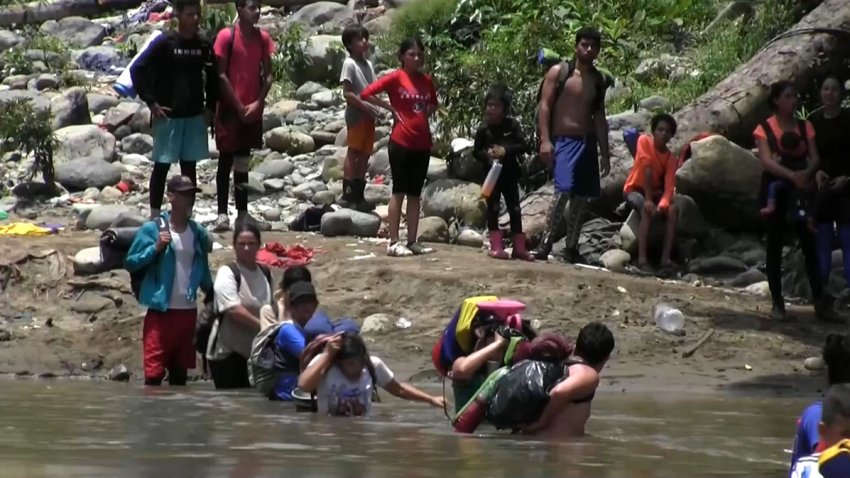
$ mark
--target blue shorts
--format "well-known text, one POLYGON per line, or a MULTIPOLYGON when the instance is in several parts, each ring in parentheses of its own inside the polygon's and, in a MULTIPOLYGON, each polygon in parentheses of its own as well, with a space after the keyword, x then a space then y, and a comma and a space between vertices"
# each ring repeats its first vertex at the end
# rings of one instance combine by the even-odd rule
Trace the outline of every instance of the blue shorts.
POLYGON ((179 161, 196 162, 210 157, 209 151, 207 123, 203 115, 193 117, 183 118, 165 118, 155 119, 153 123, 153 132, 154 144, 152 158, 154 162, 172 164, 179 161))
POLYGON ((594 135, 586 136, 561 136, 553 138, 554 172, 553 170, 555 193, 570 193, 583 197, 597 197, 601 194, 597 146, 597 140, 594 135))

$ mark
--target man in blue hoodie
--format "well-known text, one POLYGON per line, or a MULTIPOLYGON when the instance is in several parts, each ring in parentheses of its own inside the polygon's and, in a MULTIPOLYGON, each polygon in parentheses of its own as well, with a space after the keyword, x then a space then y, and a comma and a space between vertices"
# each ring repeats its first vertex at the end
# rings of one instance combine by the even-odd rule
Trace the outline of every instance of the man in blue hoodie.
POLYGON ((167 195, 171 208, 171 213, 162 213, 160 217, 169 227, 161 228, 154 220, 142 226, 137 233, 125 260, 125 268, 131 272, 145 270, 139 293, 139 303, 148 308, 143 324, 143 349, 145 384, 156 386, 161 384, 167 369, 170 385, 186 385, 187 369, 194 369, 196 361, 194 341, 197 312, 197 289, 211 293, 213 285, 208 259, 210 241, 206 230, 190 218, 195 194, 198 190, 191 178, 177 174, 167 181, 167 195))

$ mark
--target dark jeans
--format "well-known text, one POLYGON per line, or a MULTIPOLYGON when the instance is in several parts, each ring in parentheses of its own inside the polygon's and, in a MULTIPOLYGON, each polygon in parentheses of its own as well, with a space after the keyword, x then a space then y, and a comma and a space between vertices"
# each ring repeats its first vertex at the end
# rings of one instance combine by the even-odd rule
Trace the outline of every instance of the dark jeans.
MULTIPOLYGON (((150 207, 153 209, 161 209, 169 170, 172 164, 166 163, 154 163, 154 165, 149 184, 150 200, 150 207)), ((194 184, 197 184, 196 175, 196 162, 179 161, 181 174, 190 178, 194 184)))
POLYGON ((209 367, 216 389, 228 389, 249 388, 251 387, 248 375, 248 368, 247 359, 236 353, 231 353, 227 358, 208 362, 209 367))
POLYGON ((793 221, 793 225, 787 223, 787 209, 790 205, 789 194, 781 194, 777 197, 775 213, 770 216, 767 221, 766 269, 773 306, 784 306, 784 299, 782 293, 782 253, 785 233, 790 228, 794 229, 804 256, 808 280, 811 288, 813 299, 816 301, 821 299, 823 295, 823 286, 817 258, 815 243, 815 235, 808 228, 806 223, 801 221, 793 221))

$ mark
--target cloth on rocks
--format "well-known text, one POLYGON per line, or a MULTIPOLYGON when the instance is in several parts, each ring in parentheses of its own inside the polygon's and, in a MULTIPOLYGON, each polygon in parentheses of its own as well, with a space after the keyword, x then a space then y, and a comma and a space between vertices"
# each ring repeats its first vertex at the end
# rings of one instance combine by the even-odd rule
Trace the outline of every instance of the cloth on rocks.
POLYGON ((315 250, 301 245, 296 245, 288 247, 278 242, 266 243, 257 253, 257 262, 261 263, 270 267, 283 268, 299 265, 306 265, 312 262, 315 250))
POLYGON ((587 264, 592 265, 603 266, 600 258, 606 251, 621 248, 619 232, 623 223, 612 222, 602 218, 596 218, 585 222, 581 229, 578 244, 578 250, 579 254, 587 264))
POLYGON ((77 61, 80 68, 90 71, 105 73, 112 73, 117 69, 121 69, 114 63, 115 57, 101 52, 94 52, 94 53, 86 51, 81 54, 77 61))
POLYGON ((31 223, 11 223, 11 224, 0 226, 0 236, 46 236, 51 234, 52 230, 48 228, 38 226, 31 223))

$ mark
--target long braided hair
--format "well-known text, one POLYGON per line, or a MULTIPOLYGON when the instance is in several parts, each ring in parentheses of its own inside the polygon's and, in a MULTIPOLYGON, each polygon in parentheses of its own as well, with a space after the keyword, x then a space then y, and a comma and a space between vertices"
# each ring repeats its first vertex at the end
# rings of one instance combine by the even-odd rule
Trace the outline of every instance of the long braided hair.
POLYGON ((337 355, 337 360, 344 360, 352 358, 356 358, 360 359, 369 374, 372 381, 372 385, 373 391, 377 391, 378 384, 376 376, 376 372, 367 348, 364 341, 360 335, 352 332, 345 332, 342 336, 342 342, 340 350, 337 355))

